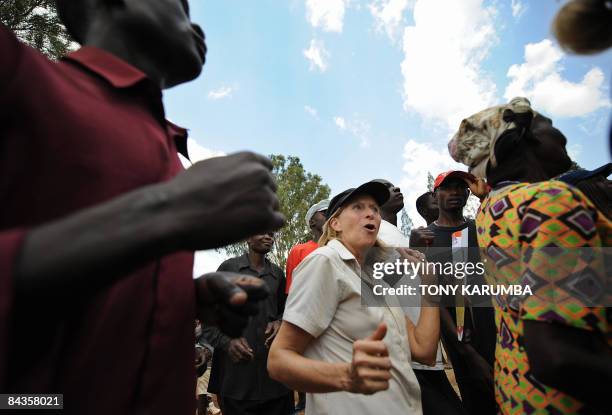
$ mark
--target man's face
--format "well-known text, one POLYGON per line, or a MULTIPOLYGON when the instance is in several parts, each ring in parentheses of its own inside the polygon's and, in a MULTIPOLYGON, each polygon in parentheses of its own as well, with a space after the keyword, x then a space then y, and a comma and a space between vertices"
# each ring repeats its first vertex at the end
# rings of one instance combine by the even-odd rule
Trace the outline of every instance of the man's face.
POLYGON ((387 212, 392 212, 396 213, 400 211, 404 206, 404 198, 400 188, 394 185, 390 182, 385 180, 377 180, 388 187, 390 193, 390 197, 388 201, 382 206, 382 209, 387 212))
POLYGON ((531 132, 537 139, 539 143, 535 148, 536 157, 540 160, 543 167, 550 179, 568 170, 571 165, 571 160, 567 153, 566 149, 567 139, 558 129, 554 127, 550 119, 540 115, 534 118, 531 128, 531 132))
POLYGON ((146 54, 161 72, 166 88, 194 79, 199 75, 205 62, 206 50, 203 31, 199 26, 191 22, 189 14, 189 6, 187 0, 126 0, 126 6, 116 13, 117 22, 124 30, 124 36, 131 36, 133 41, 140 46, 139 53, 146 54))
POLYGON ((436 190, 435 192, 440 209, 446 211, 451 211, 462 210, 466 204, 468 195, 467 184, 462 179, 456 178, 449 178, 442 183, 436 190))
POLYGON ((261 234, 250 237, 247 241, 249 248, 255 252, 261 254, 266 254, 270 252, 274 244, 274 233, 270 232, 270 233, 261 234))
POLYGON ((437 218, 439 213, 438 208, 438 202, 434 194, 430 193, 426 198, 425 208, 427 216, 430 217, 437 218))
POLYGON ((318 231, 318 233, 322 233, 323 226, 326 222, 325 211, 319 211, 314 214, 311 218, 309 222, 309 225, 310 229, 318 231))

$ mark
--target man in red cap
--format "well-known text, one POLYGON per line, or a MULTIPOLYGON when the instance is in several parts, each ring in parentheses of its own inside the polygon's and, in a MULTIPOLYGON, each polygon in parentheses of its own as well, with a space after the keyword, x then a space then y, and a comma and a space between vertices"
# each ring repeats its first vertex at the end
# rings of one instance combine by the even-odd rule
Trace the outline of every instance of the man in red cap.
MULTIPOLYGON (((495 404, 493 388, 493 366, 496 334, 493 309, 485 304, 471 304, 483 300, 461 297, 451 298, 447 307, 441 307, 441 332, 444 345, 453 366, 465 410, 471 414, 488 414, 495 413, 495 404)), ((438 175, 434 183, 434 194, 438 204, 439 214, 437 219, 427 227, 413 230, 411 240, 414 246, 427 247, 426 254, 430 262, 449 263, 467 263, 476 264, 480 261, 475 225, 473 220, 466 220, 462 214, 470 193, 469 187, 477 182, 476 178, 468 173, 460 171, 448 171, 438 175)), ((449 273, 441 276, 441 284, 453 284, 462 283, 463 277, 449 273)), ((477 284, 485 282, 482 277, 477 279, 467 280, 466 284, 477 284)))

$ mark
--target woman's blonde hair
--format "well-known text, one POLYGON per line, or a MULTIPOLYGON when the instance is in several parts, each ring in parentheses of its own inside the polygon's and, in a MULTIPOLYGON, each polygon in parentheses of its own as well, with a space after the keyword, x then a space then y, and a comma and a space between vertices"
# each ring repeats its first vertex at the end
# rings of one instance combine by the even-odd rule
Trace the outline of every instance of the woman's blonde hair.
POLYGON ((560 9, 555 18, 553 24, 553 33, 558 40, 561 47, 567 51, 579 54, 590 54, 600 52, 612 46, 612 1, 610 0, 570 0, 560 9))
POLYGON ((318 242, 319 246, 325 246, 329 242, 334 239, 342 240, 340 233, 335 231, 330 225, 330 223, 333 218, 337 218, 344 209, 343 207, 339 207, 330 218, 327 219, 323 226, 322 233, 321 237, 320 237, 318 242))

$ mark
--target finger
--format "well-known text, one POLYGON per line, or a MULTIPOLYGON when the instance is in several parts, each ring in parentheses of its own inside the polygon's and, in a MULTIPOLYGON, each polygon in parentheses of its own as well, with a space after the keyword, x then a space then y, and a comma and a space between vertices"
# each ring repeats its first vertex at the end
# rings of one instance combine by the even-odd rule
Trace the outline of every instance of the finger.
POLYGON ((244 304, 247 300, 248 296, 244 289, 230 280, 226 274, 222 273, 211 273, 199 278, 204 278, 204 285, 207 295, 206 302, 233 305, 237 305, 244 304))
POLYGON ((357 370, 357 373, 360 378, 364 380, 383 381, 387 381, 391 379, 391 372, 388 370, 379 370, 374 368, 362 367, 357 370))
POLYGON ((255 302, 263 300, 269 296, 269 290, 267 286, 263 280, 257 278, 244 276, 239 276, 241 277, 236 280, 236 284, 246 293, 249 302, 255 302))
POLYGON ((268 230, 273 230, 273 231, 277 230, 281 228, 285 225, 286 221, 285 216, 281 213, 278 211, 273 211, 269 220, 268 230))
POLYGON ((241 347, 243 352, 247 359, 250 359, 254 357, 254 353, 252 349, 246 340, 247 339, 241 338, 240 341, 241 347))
POLYGON ((374 340, 374 341, 378 340, 382 340, 385 336, 387 331, 387 327, 385 323, 380 323, 375 331, 369 336, 364 340, 374 340))
POLYGON ((261 164, 269 170, 273 170, 273 164, 271 160, 267 157, 257 153, 251 152, 245 152, 241 153, 237 153, 249 160, 252 160, 261 164))
POLYGON ((389 381, 384 381, 366 380, 363 382, 365 391, 363 392, 366 394, 372 394, 381 391, 387 390, 389 387, 389 381))
POLYGON ((240 345, 237 347, 237 351, 239 355, 239 358, 243 360, 247 360, 251 358, 253 356, 252 355, 244 346, 240 345))
POLYGON ((380 341, 361 340, 356 342, 354 346, 356 352, 360 352, 370 356, 388 356, 388 349, 384 342, 380 341))

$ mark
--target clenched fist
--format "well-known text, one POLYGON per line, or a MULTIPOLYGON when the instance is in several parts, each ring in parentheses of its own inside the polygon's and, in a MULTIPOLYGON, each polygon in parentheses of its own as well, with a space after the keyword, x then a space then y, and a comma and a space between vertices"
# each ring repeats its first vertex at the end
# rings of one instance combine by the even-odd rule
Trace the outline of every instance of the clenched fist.
POLYGON ((176 244, 179 249, 192 250, 209 249, 227 245, 252 235, 278 229, 284 225, 284 217, 279 211, 279 203, 275 193, 276 187, 272 173, 272 164, 268 158, 251 152, 242 152, 223 157, 212 158, 198 162, 169 182, 164 184, 158 195, 163 198, 168 208, 168 220, 175 235, 176 244))
POLYGON ((349 370, 348 384, 345 389, 349 392, 369 395, 389 388, 389 381, 391 378, 391 360, 390 360, 387 347, 382 340, 385 337, 387 328, 385 324, 381 323, 373 334, 362 340, 355 341, 353 344, 353 358, 349 370))

